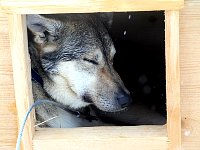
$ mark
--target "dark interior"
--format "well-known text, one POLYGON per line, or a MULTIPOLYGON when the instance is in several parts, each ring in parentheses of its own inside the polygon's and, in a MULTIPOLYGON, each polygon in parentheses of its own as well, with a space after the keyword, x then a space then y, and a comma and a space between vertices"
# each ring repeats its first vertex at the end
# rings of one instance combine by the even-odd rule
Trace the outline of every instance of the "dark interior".
POLYGON ((117 52, 114 58, 114 66, 124 82, 126 87, 128 88, 131 94, 133 100, 133 104, 138 102, 143 104, 153 109, 164 116, 166 116, 166 95, 165 88, 166 90, 165 77, 165 49, 164 12, 162 11, 155 12, 134 12, 118 13, 114 13, 112 29, 111 27, 110 32, 117 52))

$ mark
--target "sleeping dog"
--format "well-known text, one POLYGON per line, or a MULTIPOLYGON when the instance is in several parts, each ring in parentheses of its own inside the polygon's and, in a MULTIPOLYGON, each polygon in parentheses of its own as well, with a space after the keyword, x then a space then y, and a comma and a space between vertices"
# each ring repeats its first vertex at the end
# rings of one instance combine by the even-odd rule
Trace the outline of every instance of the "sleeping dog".
POLYGON ((111 37, 109 36, 108 29, 112 23, 112 13, 94 13, 92 14, 71 14, 49 15, 27 15, 27 20, 29 47, 29 51, 32 63, 33 91, 33 96, 35 100, 40 99, 48 99, 60 104, 65 108, 60 108, 52 104, 43 104, 36 107, 36 116, 39 123, 52 118, 52 120, 45 122, 42 126, 58 128, 106 125, 97 114, 98 110, 102 112, 108 112, 109 118, 120 119, 118 121, 137 125, 138 121, 148 124, 153 124, 158 121, 163 123, 164 119, 161 115, 158 115, 144 109, 143 113, 136 113, 137 110, 143 110, 137 107, 131 108, 127 111, 125 111, 132 101, 129 92, 124 85, 120 77, 114 69, 113 66, 113 58, 116 52, 111 37), (146 113, 153 116, 148 119, 147 120, 146 113), (143 120, 141 120, 140 114, 143 114, 143 120), (122 112, 116 114, 112 112, 122 112))

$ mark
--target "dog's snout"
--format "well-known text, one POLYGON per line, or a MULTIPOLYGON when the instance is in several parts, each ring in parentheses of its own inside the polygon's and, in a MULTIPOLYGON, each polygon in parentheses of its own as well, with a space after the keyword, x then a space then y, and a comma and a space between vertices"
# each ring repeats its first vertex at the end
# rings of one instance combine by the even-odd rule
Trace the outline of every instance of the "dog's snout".
POLYGON ((121 107, 122 108, 128 107, 129 105, 132 101, 131 96, 128 94, 124 92, 120 92, 117 97, 117 100, 119 104, 121 107))

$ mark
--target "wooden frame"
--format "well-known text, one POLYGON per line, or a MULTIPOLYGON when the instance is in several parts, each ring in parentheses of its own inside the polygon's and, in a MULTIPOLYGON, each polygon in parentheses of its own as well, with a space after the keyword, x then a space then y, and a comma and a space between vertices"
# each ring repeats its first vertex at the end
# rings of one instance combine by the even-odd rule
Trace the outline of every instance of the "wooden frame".
POLYGON ((47 6, 47 0, 26 1, 20 0, 1 0, 1 11, 9 13, 9 19, 10 43, 12 51, 12 57, 14 80, 16 104, 17 108, 19 126, 28 108, 32 103, 31 77, 30 72, 30 61, 28 51, 26 28, 25 14, 35 13, 39 14, 44 13, 91 12, 126 11, 140 11, 165 10, 165 34, 166 56, 166 78, 167 110, 167 126, 146 126, 124 127, 98 127, 86 128, 64 129, 40 129, 35 132, 34 125, 34 113, 32 113, 27 122, 23 135, 21 148, 26 149, 33 150, 42 149, 57 149, 61 150, 67 147, 71 149, 96 149, 111 149, 120 150, 124 148, 127 149, 159 149, 181 149, 181 127, 180 104, 180 82, 179 59, 179 9, 183 7, 183 0, 112 0, 85 0, 87 1, 76 0, 72 1, 68 0, 49 1, 47 6))

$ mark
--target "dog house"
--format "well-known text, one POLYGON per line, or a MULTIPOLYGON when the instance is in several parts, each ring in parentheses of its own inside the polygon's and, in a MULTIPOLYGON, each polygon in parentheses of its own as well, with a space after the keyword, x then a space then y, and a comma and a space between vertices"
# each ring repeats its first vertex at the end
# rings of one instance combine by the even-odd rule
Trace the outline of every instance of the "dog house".
POLYGON ((113 149, 117 150, 126 149, 149 149, 170 149, 174 150, 181 149, 200 149, 200 128, 199 124, 200 120, 199 110, 200 108, 199 93, 200 79, 199 81, 200 67, 199 63, 200 59, 199 45, 200 27, 200 2, 197 0, 186 0, 184 5, 184 0, 92 0, 83 1, 79 0, 60 0, 56 1, 40 0, 30 1, 16 0, 1 0, 0 5, 0 30, 1 34, 0 39, 0 105, 1 123, 0 132, 2 136, 0 138, 0 149, 14 149, 15 146, 18 128, 29 106, 33 103, 31 85, 30 62, 27 47, 27 42, 25 14, 68 13, 99 12, 116 12, 139 11, 165 10, 165 23, 166 79, 167 113, 167 124, 162 126, 157 125, 129 126, 114 127, 116 126, 66 129, 52 129, 44 128, 36 130, 34 126, 34 112, 28 119, 24 130, 21 147, 25 150, 78 149, 113 149))

